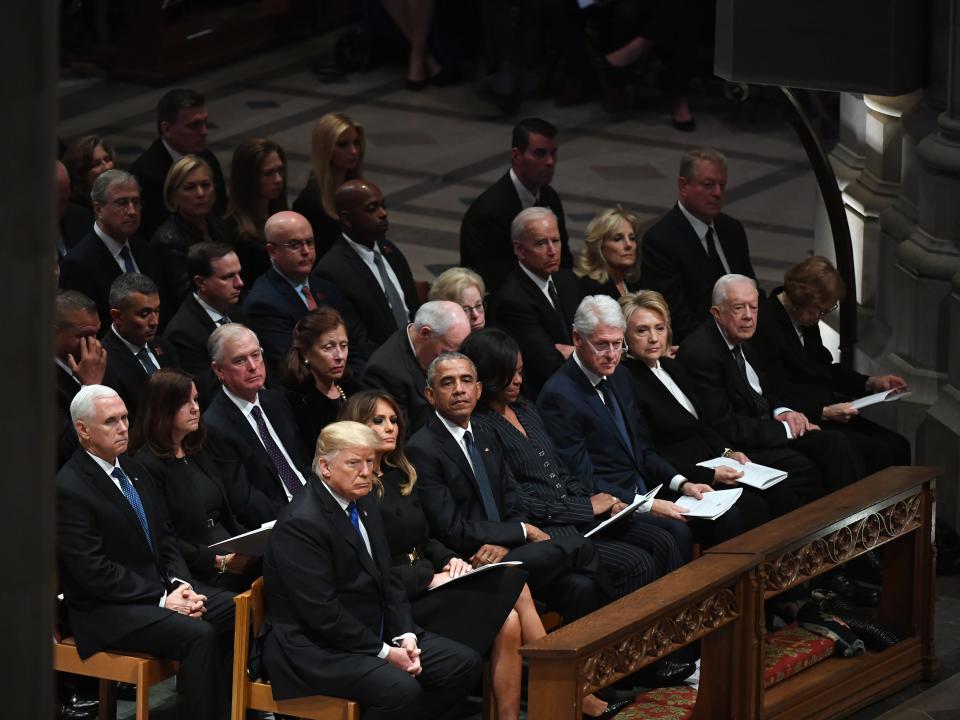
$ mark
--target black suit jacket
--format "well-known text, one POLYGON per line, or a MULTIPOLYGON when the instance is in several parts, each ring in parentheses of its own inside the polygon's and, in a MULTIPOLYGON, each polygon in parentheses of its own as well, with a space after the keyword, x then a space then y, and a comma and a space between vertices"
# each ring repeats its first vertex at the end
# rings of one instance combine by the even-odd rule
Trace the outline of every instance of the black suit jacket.
MULTIPOLYGON (((736 361, 714 320, 710 318, 685 340, 677 358, 695 383, 703 409, 703 419, 736 447, 755 448, 786 447, 788 440, 784 425, 769 414, 762 416, 753 399, 750 387, 740 374, 736 361)), ((771 410, 784 404, 771 396, 768 390, 767 376, 760 358, 753 349, 752 340, 742 344, 745 357, 757 374, 771 410)))
POLYGON ((692 403, 699 416, 695 416, 680 404, 663 384, 643 362, 632 358, 624 360, 623 364, 629 371, 635 383, 635 396, 649 428, 657 452, 681 472, 686 477, 695 482, 712 484, 714 472, 710 469, 699 467, 695 464, 721 455, 729 444, 717 431, 701 419, 704 412, 695 385, 680 363, 668 357, 661 357, 660 365, 692 403))
POLYGON ((311 172, 306 185, 291 205, 292 210, 304 216, 310 222, 314 235, 316 250, 316 257, 318 261, 328 252, 340 236, 341 232, 338 220, 329 216, 323 207, 320 196, 320 191, 314 174, 311 172))
POLYGON ((377 503, 370 495, 357 500, 358 511, 369 538, 372 554, 368 553, 362 539, 339 504, 315 475, 279 518, 271 534, 264 557, 264 589, 268 628, 263 647, 263 656, 276 698, 283 699, 316 694, 349 695, 349 688, 356 679, 360 657, 366 661, 380 651, 383 641, 408 632, 421 632, 413 623, 409 603, 400 576, 390 571, 390 556, 377 503))
MULTIPOLYGON (((107 365, 103 383, 117 391, 126 404, 131 426, 134 421, 138 410, 140 393, 149 376, 137 357, 132 354, 129 349, 109 327, 102 339, 102 344, 107 352, 107 365)), ((164 342, 152 342, 147 343, 161 367, 179 367, 175 351, 164 342)))
POLYGON ((556 311, 538 287, 519 266, 515 266, 505 281, 491 304, 490 315, 491 324, 502 329, 517 340, 523 356, 525 373, 525 386, 531 397, 535 397, 549 377, 560 368, 564 361, 563 355, 553 346, 557 343, 572 345, 571 329, 574 315, 581 299, 579 282, 572 271, 562 268, 552 276, 560 302, 560 314, 556 311))
MULTIPOLYGON (((207 340, 217 326, 191 293, 186 298, 168 324, 163 334, 163 340, 175 352, 181 368, 194 376, 200 397, 201 408, 207 408, 220 385, 211 367, 210 360, 207 350, 207 340)), ((246 314, 237 306, 233 306, 228 314, 231 321, 247 324, 246 314)))
POLYGON ((406 414, 408 432, 412 433, 424 424, 432 411, 425 397, 426 375, 412 351, 406 330, 397 330, 371 357, 365 368, 361 383, 364 387, 386 391, 396 399, 406 414))
MULTIPOLYGON (((354 310, 368 340, 376 347, 382 344, 398 329, 386 297, 377 279, 366 264, 341 236, 318 262, 314 269, 313 277, 333 283, 354 310)), ((412 319, 420 305, 417 292, 409 265, 398 247, 385 239, 380 243, 383 257, 398 278, 409 314, 408 320, 412 319)))
POLYGON ((573 475, 589 486, 590 492, 607 492, 627 502, 632 501, 641 480, 648 490, 662 482, 661 497, 674 497, 669 488, 670 480, 679 473, 655 451, 635 399, 628 371, 620 366, 607 379, 620 407, 630 436, 631 445, 625 443, 610 413, 589 381, 571 356, 545 385, 537 401, 538 408, 561 456, 573 475))
MULTIPOLYGON (((220 389, 203 415, 208 432, 206 447, 217 466, 226 487, 229 501, 240 523, 255 528, 268 521, 276 519, 279 513, 288 503, 280 477, 259 436, 238 408, 220 389)), ((258 394, 259 402, 296 469, 306 478, 309 474, 309 463, 302 447, 289 405, 281 392, 263 389, 258 394)))
POLYGON ((757 330, 752 343, 767 369, 772 392, 782 399, 783 403, 793 409, 804 413, 812 422, 817 423, 822 419, 823 408, 847 398, 865 396, 867 376, 852 370, 847 370, 833 361, 830 353, 823 344, 818 324, 801 329, 803 340, 802 344, 794 329, 791 319, 777 296, 782 289, 778 287, 764 303, 759 314, 757 330))
POLYGON ((61 583, 80 657, 85 658, 108 647, 117 640, 169 616, 171 611, 159 606, 162 595, 176 586, 176 580, 192 582, 188 568, 168 528, 163 501, 138 464, 123 456, 119 463, 139 494, 149 526, 153 548, 148 543, 134 510, 115 484, 84 450, 78 449, 57 475, 57 548, 61 583))
MULTIPOLYGON (((109 289, 112 283, 122 272, 120 266, 97 234, 91 229, 87 234, 61 261, 59 287, 66 289, 77 290, 96 302, 101 322, 101 335, 111 324, 109 313, 109 289)), ((132 237, 128 241, 134 260, 141 273, 151 278, 160 288, 161 310, 168 295, 162 283, 163 277, 159 258, 154 248, 138 237, 132 237)))
POLYGON ((56 421, 57 455, 57 466, 58 470, 67 462, 79 446, 78 440, 70 414, 70 404, 81 387, 78 381, 56 364, 55 370, 57 393, 57 417, 56 421))
MULTIPOLYGON (((163 199, 163 187, 168 171, 174 162, 158 137, 143 154, 138 157, 130 167, 130 172, 137 177, 140 184, 143 203, 142 217, 140 231, 145 237, 151 237, 169 214, 163 199)), ((227 191, 221 166, 216 156, 208 149, 198 155, 211 166, 216 193, 216 198, 213 211, 218 217, 223 215, 227 205, 227 191)))
POLYGON ((407 446, 407 452, 418 473, 418 487, 425 512, 431 525, 432 535, 464 557, 470 557, 482 545, 488 543, 509 547, 524 545, 525 539, 521 524, 527 520, 521 506, 514 479, 495 437, 476 425, 472 427, 476 445, 482 455, 486 471, 501 520, 488 520, 483 506, 476 478, 463 452, 453 437, 436 415, 432 414, 424 426, 413 435, 407 446))
MULTIPOLYGON (((488 292, 494 294, 517 263, 510 235, 510 224, 523 208, 508 171, 495 183, 480 194, 471 204, 463 218, 460 230, 460 264, 473 269, 483 277, 488 292)), ((561 267, 572 268, 573 264, 562 203, 559 196, 553 188, 548 185, 540 189, 540 203, 550 208, 556 216, 562 245, 561 267)))
MULTIPOLYGON (((680 343, 709 316, 713 286, 718 278, 707 261, 708 257, 695 231, 678 206, 675 206, 645 233, 642 242, 641 287, 660 291, 670 307, 674 343, 680 343)), ((748 242, 742 223, 722 213, 714 219, 715 231, 731 271, 752 278, 756 277, 750 258, 748 242)))

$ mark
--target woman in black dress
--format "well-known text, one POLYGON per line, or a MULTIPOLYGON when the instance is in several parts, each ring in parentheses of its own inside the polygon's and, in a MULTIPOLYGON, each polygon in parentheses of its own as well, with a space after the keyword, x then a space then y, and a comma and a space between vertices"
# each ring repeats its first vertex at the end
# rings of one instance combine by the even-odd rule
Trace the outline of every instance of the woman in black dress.
POLYGON ((247 290, 251 288, 255 280, 270 268, 270 261, 266 248, 264 230, 265 222, 271 215, 288 209, 287 198, 286 173, 287 162, 285 152, 278 144, 266 139, 255 138, 244 141, 235 148, 231 164, 229 201, 224 219, 228 241, 233 245, 241 264, 241 277, 247 290))
MULTIPOLYGON (((416 487, 416 471, 403 453, 404 433, 403 417, 395 400, 386 393, 368 390, 353 395, 344 406, 339 419, 361 422, 373 429, 382 442, 376 461, 376 489, 394 565, 404 581, 416 622, 427 629, 466 644, 482 654, 490 651, 493 692, 500 720, 515 719, 519 715, 522 661, 518 651, 521 643, 534 640, 546 634, 525 581, 526 574, 517 570, 505 569, 483 573, 456 583, 438 593, 428 591, 468 572, 471 565, 431 536, 429 526, 421 506, 416 487)), ((585 710, 596 714, 602 713, 606 705, 592 695, 584 699, 585 710)))
POLYGON ((580 278, 581 296, 606 294, 615 299, 638 288, 639 273, 638 240, 639 219, 618 206, 604 211, 592 219, 587 228, 584 247, 578 260, 575 272, 580 278))
POLYGON ((215 463, 203 447, 206 433, 199 408, 197 389, 190 375, 178 369, 164 368, 153 373, 144 386, 136 421, 131 431, 131 451, 163 494, 178 546, 191 572, 197 579, 238 592, 246 590, 259 573, 259 558, 237 554, 218 554, 208 546, 247 531, 235 518, 215 463))
POLYGON ((341 408, 349 395, 360 388, 349 376, 347 365, 349 346, 346 326, 340 314, 332 308, 325 306, 310 312, 299 320, 293 331, 291 347, 278 364, 279 376, 294 415, 304 446, 312 453, 322 427, 336 420, 341 408))

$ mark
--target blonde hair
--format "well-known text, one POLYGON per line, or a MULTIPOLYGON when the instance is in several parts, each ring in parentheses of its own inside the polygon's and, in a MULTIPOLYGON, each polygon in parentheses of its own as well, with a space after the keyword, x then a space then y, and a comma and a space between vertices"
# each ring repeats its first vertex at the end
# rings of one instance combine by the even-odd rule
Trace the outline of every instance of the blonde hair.
MULTIPOLYGON (((214 177, 210 165, 200 157, 188 154, 184 156, 170 167, 163 186, 163 197, 166 208, 171 212, 177 212, 177 207, 174 200, 174 195, 190 173, 199 168, 206 169, 212 183, 214 177)), ((214 187, 211 192, 216 192, 214 187)))
MULTIPOLYGON (((621 223, 625 221, 631 226, 635 235, 639 235, 639 219, 619 206, 606 209, 592 219, 587 228, 585 242, 574 272, 579 276, 586 276, 602 284, 609 280, 607 265, 602 253, 603 242, 616 234, 621 223)), ((639 265, 636 266, 626 274, 625 279, 629 281, 639 280, 639 265)))
POLYGON ((335 144, 342 133, 351 128, 356 130, 360 145, 358 166, 347 174, 346 180, 362 177, 362 162, 365 155, 366 145, 364 128, 342 113, 328 113, 320 118, 315 124, 311 136, 311 166, 318 185, 322 205, 327 215, 334 219, 338 218, 334 196, 337 189, 330 168, 330 164, 335 144))
POLYGON ((319 476, 320 472, 319 460, 323 459, 329 462, 342 450, 363 448, 375 451, 379 444, 378 436, 366 425, 353 421, 339 421, 326 425, 318 436, 312 468, 313 472, 319 476))
POLYGON ((464 267, 452 267, 442 273, 433 283, 429 292, 428 300, 446 300, 459 303, 461 294, 471 286, 476 287, 482 298, 486 296, 486 289, 482 277, 474 271, 464 267))
POLYGON ((631 316, 638 310, 643 309, 660 314, 667 327, 668 344, 672 344, 672 330, 669 306, 662 294, 653 290, 641 290, 634 293, 629 293, 621 296, 618 301, 625 320, 629 324, 631 316))

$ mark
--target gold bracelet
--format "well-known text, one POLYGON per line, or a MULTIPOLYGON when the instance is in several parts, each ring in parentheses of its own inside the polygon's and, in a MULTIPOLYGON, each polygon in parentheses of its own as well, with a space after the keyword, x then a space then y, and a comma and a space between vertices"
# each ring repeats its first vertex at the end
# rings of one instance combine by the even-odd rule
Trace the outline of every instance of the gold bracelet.
POLYGON ((726 458, 730 458, 734 452, 734 450, 729 448, 725 448, 724 452, 722 453, 722 457, 726 458))
POLYGON ((221 557, 218 569, 218 573, 222 574, 226 572, 227 560, 227 556, 225 555, 221 557))

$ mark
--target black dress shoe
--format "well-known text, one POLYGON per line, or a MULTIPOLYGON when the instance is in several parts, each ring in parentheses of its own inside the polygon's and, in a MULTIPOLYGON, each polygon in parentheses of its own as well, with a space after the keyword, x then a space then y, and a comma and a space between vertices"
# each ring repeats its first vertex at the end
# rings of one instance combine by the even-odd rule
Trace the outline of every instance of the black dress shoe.
POLYGON ((664 658, 636 672, 623 678, 607 688, 605 692, 614 697, 621 697, 625 695, 634 696, 644 689, 675 686, 680 684, 696 671, 696 665, 695 661, 680 661, 669 658, 664 658))
POLYGON ((116 697, 121 700, 133 702, 136 700, 137 685, 133 683, 119 682, 118 681, 116 691, 116 697))
POLYGON ((82 697, 76 693, 74 693, 63 700, 63 704, 82 711, 87 710, 97 710, 99 706, 99 700, 91 698, 89 699, 82 697))
POLYGON ((98 703, 94 702, 93 707, 78 708, 67 702, 57 704, 57 720, 95 720, 98 716, 98 703))
POLYGON ((622 710, 632 703, 632 699, 623 699, 609 702, 606 709, 600 714, 596 716, 592 716, 585 713, 582 716, 584 720, 611 720, 622 710))

